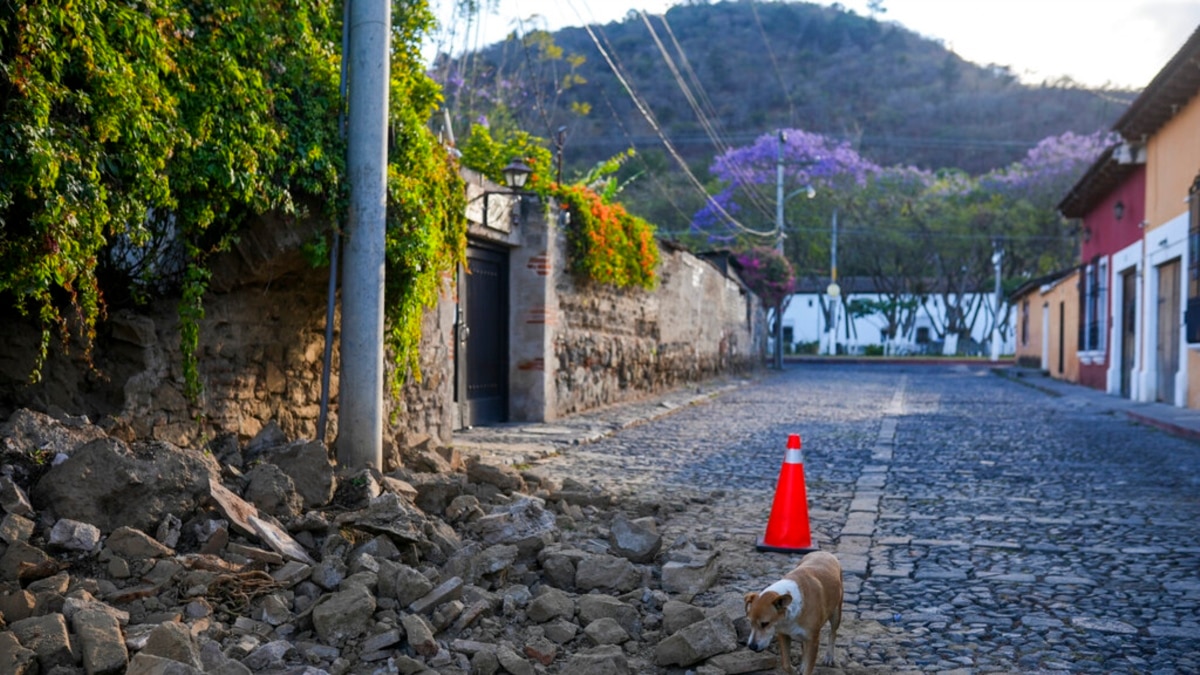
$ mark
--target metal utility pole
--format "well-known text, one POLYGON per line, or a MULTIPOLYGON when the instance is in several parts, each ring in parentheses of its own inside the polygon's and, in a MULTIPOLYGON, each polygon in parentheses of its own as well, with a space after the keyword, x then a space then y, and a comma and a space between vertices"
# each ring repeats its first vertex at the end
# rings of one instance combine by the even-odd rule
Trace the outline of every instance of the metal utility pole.
POLYGON ((343 277, 340 353, 341 369, 339 388, 339 433, 336 445, 339 464, 356 469, 370 465, 382 471, 384 290, 388 100, 390 73, 391 4, 389 0, 353 0, 350 4, 349 20, 350 42, 350 70, 347 172, 351 187, 343 277))
POLYGON ((832 213, 831 260, 831 282, 827 289, 830 305, 827 319, 828 349, 829 355, 836 355, 836 329, 837 307, 840 296, 840 288, 837 283, 837 257, 838 235, 838 214, 836 209, 832 213))
MULTIPOLYGON (((783 244, 784 240, 784 174, 783 151, 786 140, 786 133, 780 129, 778 136, 777 157, 777 187, 776 224, 776 252, 782 257, 784 250, 783 244)), ((783 299, 781 295, 777 300, 775 310, 776 319, 775 328, 774 361, 775 368, 779 370, 783 369, 782 320, 783 299)))
POLYGON ((1001 332, 1000 327, 1001 293, 1001 266, 1003 255, 1003 250, 997 241, 995 250, 992 257, 995 273, 994 323, 991 342, 990 359, 993 363, 999 361, 1001 332))

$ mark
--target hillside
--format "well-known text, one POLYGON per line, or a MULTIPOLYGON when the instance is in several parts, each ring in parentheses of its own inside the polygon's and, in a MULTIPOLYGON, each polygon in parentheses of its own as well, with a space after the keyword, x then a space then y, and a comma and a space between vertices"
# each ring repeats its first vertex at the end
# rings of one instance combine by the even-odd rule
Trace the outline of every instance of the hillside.
MULTIPOLYGON (((711 104, 712 121, 726 143, 738 146, 777 128, 800 128, 849 140, 866 157, 882 164, 910 164, 926 168, 958 167, 976 174, 1011 162, 1044 137, 1070 131, 1089 133, 1109 126, 1135 92, 1089 91, 1067 80, 1034 86, 1022 84, 1005 66, 969 64, 937 42, 893 23, 809 3, 740 1, 678 6, 649 21, 685 81, 691 71, 711 104)), ((584 28, 569 28, 550 35, 554 44, 548 48, 545 39, 504 41, 454 62, 442 59, 436 69, 440 78, 462 77, 463 88, 449 88, 447 100, 460 125, 487 112, 476 92, 490 89, 492 100, 505 100, 518 125, 548 139, 566 126, 565 161, 569 173, 634 145, 652 166, 662 167, 662 145, 584 28), (562 48, 562 58, 554 59, 553 45, 562 48), (572 54, 585 58, 572 69, 572 54), (584 116, 571 109, 591 109, 584 116)), ((642 17, 631 13, 625 20, 596 28, 596 36, 683 155, 701 171, 716 152, 642 17)))

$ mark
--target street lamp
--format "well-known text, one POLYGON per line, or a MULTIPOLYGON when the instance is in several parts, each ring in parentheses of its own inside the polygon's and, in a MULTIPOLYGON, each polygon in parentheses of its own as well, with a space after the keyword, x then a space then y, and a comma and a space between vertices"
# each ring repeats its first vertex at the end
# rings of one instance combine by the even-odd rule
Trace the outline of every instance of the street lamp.
MULTIPOLYGON (((786 132, 780 130, 778 135, 777 156, 777 176, 776 233, 776 240, 775 245, 776 251, 780 256, 784 256, 784 204, 797 195, 804 194, 810 199, 815 198, 816 192, 811 183, 784 195, 784 172, 783 149, 787 139, 786 132)), ((776 308, 774 363, 776 369, 783 370, 782 322, 783 300, 781 296, 777 301, 776 308)))
POLYGON ((518 157, 514 157, 501 171, 503 175, 507 190, 486 190, 482 193, 483 205, 483 211, 482 218, 484 226, 505 231, 503 224, 495 225, 489 223, 490 208, 489 199, 490 195, 505 195, 513 198, 514 202, 511 211, 511 227, 519 226, 522 216, 522 198, 527 181, 533 170, 518 157))
POLYGON ((502 170, 507 186, 515 192, 523 189, 529 176, 533 170, 519 158, 513 158, 502 170))

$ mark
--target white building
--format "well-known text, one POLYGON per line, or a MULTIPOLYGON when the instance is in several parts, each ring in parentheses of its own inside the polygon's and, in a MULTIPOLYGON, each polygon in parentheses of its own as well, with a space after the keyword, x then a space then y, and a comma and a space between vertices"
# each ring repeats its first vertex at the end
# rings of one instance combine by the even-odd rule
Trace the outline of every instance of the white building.
MULTIPOLYGON (((994 293, 972 293, 964 296, 961 308, 971 329, 969 341, 964 345, 954 334, 948 338, 942 335, 946 322, 946 306, 941 294, 909 297, 911 312, 897 336, 889 339, 887 332, 888 323, 882 313, 849 312, 850 308, 884 304, 888 297, 868 290, 874 288, 869 281, 851 279, 841 283, 841 297, 834 299, 832 325, 826 319, 826 311, 831 299, 823 289, 803 288, 793 296, 783 314, 783 339, 786 352, 861 354, 958 354, 986 356, 990 353, 995 297, 994 293)), ((1007 298, 1002 298, 1000 318, 1010 317, 1001 327, 1000 355, 1012 355, 1015 351, 1015 317, 1010 316, 1007 298)), ((949 298, 953 307, 958 298, 952 294, 949 298)))

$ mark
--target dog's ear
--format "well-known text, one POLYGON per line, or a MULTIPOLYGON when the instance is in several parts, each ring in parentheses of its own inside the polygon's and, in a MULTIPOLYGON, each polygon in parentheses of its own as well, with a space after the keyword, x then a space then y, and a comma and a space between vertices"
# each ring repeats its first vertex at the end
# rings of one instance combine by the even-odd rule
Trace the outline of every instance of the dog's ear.
POLYGON ((779 596, 774 600, 773 605, 774 609, 778 612, 783 612, 788 607, 792 600, 792 596, 784 594, 779 596))
POLYGON ((756 592, 747 592, 744 597, 746 610, 748 612, 751 605, 758 597, 760 595, 756 592))

